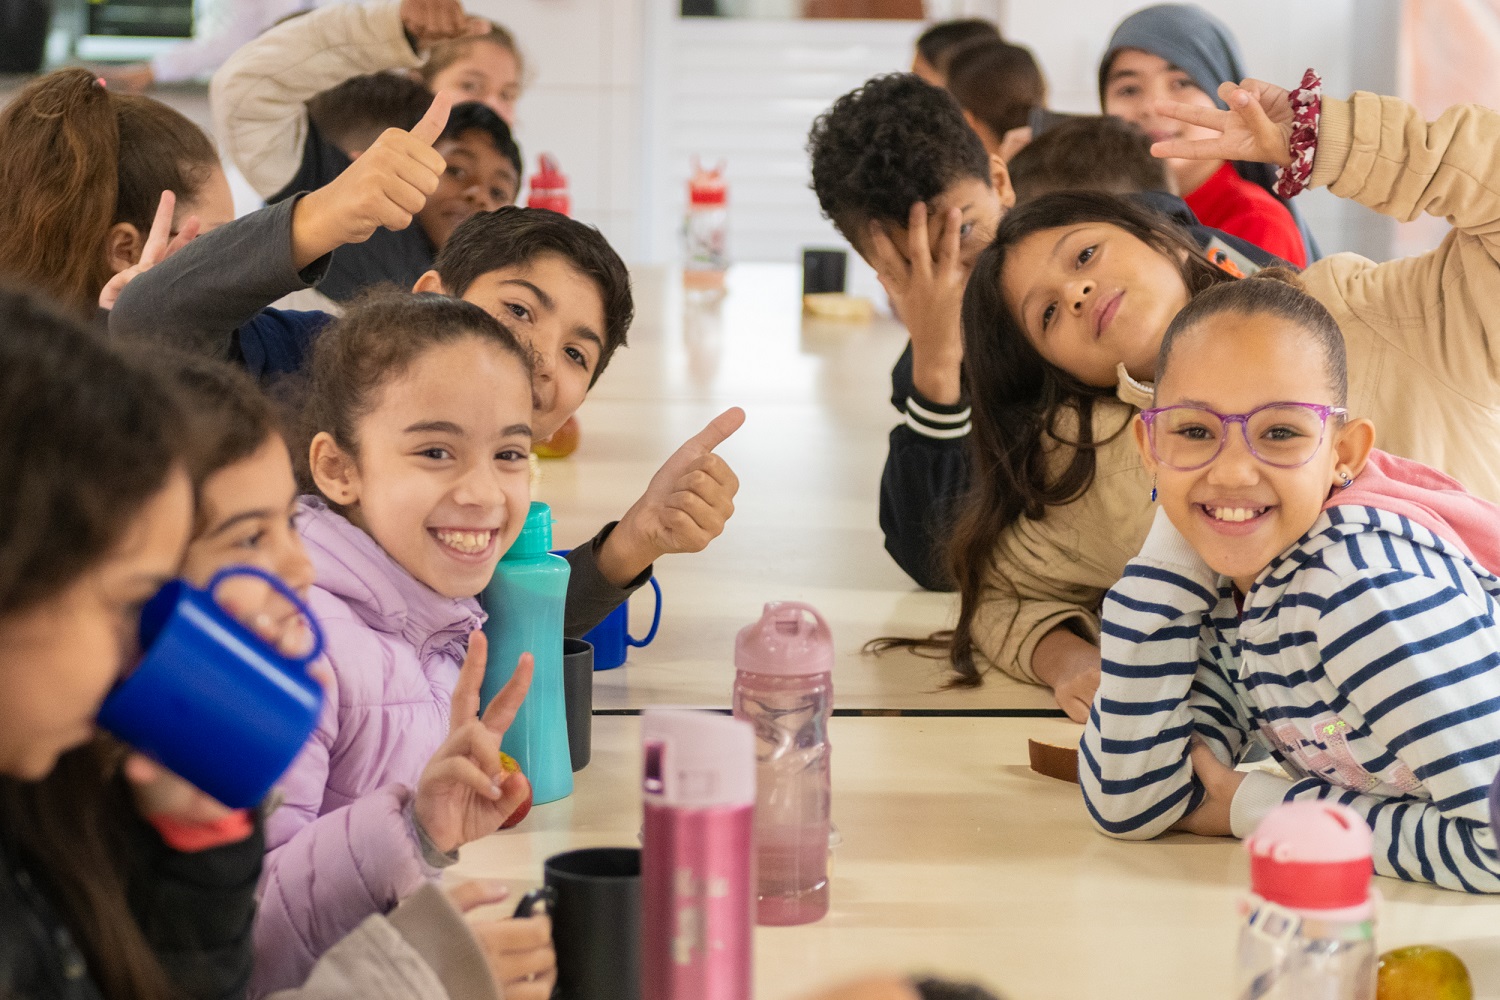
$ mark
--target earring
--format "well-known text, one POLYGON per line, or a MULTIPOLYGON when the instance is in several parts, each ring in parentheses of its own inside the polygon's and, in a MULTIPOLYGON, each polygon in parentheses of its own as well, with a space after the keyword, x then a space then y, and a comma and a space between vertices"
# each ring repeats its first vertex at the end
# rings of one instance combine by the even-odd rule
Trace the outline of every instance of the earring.
POLYGON ((1343 480, 1339 487, 1342 490, 1346 490, 1352 486, 1354 481, 1347 471, 1343 470, 1340 470, 1340 475, 1343 480))
POLYGON ((1154 504, 1157 500, 1158 495, 1157 484, 1157 477, 1153 475, 1152 487, 1150 493, 1150 501, 1154 504))

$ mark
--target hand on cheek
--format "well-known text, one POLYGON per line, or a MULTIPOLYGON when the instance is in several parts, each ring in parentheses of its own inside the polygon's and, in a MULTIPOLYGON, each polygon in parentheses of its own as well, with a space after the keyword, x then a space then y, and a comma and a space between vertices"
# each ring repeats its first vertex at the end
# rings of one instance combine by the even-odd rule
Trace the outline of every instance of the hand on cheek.
POLYGON ((737 407, 725 411, 685 444, 656 472, 642 497, 627 511, 599 551, 599 569, 608 581, 620 587, 630 582, 662 555, 700 551, 719 535, 734 511, 733 500, 739 486, 738 478, 725 460, 712 451, 744 424, 745 412, 737 407))

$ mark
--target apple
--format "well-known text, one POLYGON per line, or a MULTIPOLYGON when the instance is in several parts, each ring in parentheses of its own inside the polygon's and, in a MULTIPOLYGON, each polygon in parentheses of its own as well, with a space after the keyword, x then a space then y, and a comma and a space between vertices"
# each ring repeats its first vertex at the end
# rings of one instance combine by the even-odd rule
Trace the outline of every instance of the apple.
POLYGON ((1473 1000, 1473 991, 1469 973, 1461 959, 1451 951, 1434 946, 1418 945, 1389 951, 1380 956, 1377 985, 1377 1000, 1473 1000))
POLYGON ((563 458, 573 453, 578 447, 580 440, 580 426, 576 414, 567 419, 550 438, 534 444, 533 451, 541 458, 563 458))
POLYGON ((520 780, 525 783, 525 795, 522 801, 501 825, 500 829, 507 829, 518 825, 529 813, 532 807, 533 799, 532 789, 529 781, 521 771, 519 764, 514 758, 501 750, 499 754, 502 771, 507 775, 512 773, 520 775, 520 780))

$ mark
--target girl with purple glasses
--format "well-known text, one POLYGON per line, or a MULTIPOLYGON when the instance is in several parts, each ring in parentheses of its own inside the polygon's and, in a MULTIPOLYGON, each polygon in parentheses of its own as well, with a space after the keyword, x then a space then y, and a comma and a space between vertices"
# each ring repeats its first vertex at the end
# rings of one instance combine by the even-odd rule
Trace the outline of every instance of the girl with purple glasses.
POLYGON ((1486 796, 1500 769, 1500 510, 1431 468, 1375 450, 1375 424, 1347 411, 1348 378, 1343 336, 1328 309, 1290 283, 1258 278, 1213 287, 1192 300, 1170 323, 1158 352, 1153 403, 1130 424, 1159 508, 1144 546, 1103 601, 1101 680, 1081 745, 1079 774, 1090 815, 1104 834, 1145 840, 1170 830, 1244 837, 1280 801, 1332 798, 1360 812, 1376 833, 1375 868, 1384 875, 1470 892, 1500 893, 1500 862, 1486 796), (1273 755, 1284 773, 1234 770, 1256 744, 1273 755))

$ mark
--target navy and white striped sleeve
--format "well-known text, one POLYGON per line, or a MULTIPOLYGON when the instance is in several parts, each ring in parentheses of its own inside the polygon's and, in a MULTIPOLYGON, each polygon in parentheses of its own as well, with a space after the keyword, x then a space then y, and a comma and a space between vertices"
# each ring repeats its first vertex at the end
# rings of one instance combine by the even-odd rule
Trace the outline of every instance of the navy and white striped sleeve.
POLYGON ((1383 798, 1358 794, 1311 779, 1295 783, 1286 798, 1333 798, 1361 812, 1375 832, 1375 868, 1382 874, 1470 892, 1500 892, 1500 861, 1487 807, 1487 793, 1500 768, 1500 624, 1494 619, 1496 609, 1465 564, 1425 550, 1425 572, 1386 571, 1342 580, 1319 614, 1316 630, 1323 667, 1341 694, 1362 715, 1372 736, 1387 748, 1395 763, 1405 764, 1430 796, 1430 801, 1411 797, 1383 798))
POLYGON ((1216 578, 1160 514, 1140 557, 1128 564, 1122 579, 1105 597, 1101 637, 1102 677, 1081 743, 1079 776, 1089 814, 1098 828, 1110 837, 1147 840, 1164 832, 1201 803, 1204 793, 1189 760, 1189 743, 1194 734, 1205 735, 1216 753, 1236 757, 1244 744, 1245 734, 1238 728, 1227 685, 1214 683, 1216 665, 1204 654, 1203 631, 1217 601, 1216 578), (1215 711, 1222 702, 1228 711, 1215 711))

